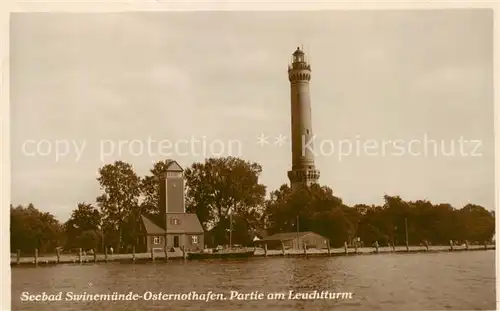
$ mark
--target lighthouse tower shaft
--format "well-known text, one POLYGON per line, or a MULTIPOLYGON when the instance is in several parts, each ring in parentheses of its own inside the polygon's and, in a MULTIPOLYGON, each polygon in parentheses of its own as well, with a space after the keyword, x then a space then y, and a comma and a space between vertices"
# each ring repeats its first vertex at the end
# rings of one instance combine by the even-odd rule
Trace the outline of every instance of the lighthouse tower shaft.
POLYGON ((292 155, 292 169, 288 173, 292 189, 295 189, 302 186, 307 186, 318 181, 320 175, 319 171, 315 169, 314 158, 312 120, 309 87, 311 76, 311 71, 310 66, 306 59, 303 51, 298 48, 293 54, 293 59, 291 64, 288 69, 288 73, 291 89, 291 133, 292 155))

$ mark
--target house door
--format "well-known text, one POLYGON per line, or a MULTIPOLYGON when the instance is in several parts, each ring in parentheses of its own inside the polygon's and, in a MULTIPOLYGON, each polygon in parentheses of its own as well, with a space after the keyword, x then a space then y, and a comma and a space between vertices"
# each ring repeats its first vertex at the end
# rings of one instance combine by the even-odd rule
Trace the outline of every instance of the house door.
POLYGON ((179 236, 174 236, 174 247, 179 247, 179 236))

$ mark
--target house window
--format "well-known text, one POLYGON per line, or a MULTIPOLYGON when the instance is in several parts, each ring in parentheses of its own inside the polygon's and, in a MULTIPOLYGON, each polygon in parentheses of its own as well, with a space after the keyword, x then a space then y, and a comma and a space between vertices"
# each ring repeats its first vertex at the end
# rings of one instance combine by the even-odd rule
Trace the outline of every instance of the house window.
POLYGON ((171 224, 175 225, 179 225, 180 224, 180 220, 176 218, 174 218, 171 220, 171 224))
POLYGON ((190 237, 192 238, 192 244, 198 244, 198 236, 194 235, 190 237))
POLYGON ((156 237, 158 236, 154 237, 154 239, 153 243, 156 244, 160 244, 160 237, 156 237))

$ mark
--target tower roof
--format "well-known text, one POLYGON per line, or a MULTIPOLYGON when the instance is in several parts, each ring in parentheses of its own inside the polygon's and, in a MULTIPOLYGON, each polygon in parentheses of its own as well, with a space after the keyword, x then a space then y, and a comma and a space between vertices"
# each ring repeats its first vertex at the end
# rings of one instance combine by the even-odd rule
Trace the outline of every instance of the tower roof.
POLYGON ((301 47, 297 47, 296 51, 292 54, 295 56, 302 55, 304 55, 304 52, 299 48, 301 47))

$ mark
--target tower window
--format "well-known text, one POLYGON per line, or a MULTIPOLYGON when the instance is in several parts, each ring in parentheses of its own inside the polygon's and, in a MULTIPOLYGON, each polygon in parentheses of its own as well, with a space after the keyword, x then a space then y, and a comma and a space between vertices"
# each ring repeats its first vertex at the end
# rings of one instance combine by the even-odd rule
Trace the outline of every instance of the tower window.
POLYGON ((167 177, 182 177, 182 172, 167 172, 167 177))
POLYGON ((307 128, 306 133, 309 134, 309 130, 307 128))

